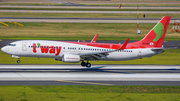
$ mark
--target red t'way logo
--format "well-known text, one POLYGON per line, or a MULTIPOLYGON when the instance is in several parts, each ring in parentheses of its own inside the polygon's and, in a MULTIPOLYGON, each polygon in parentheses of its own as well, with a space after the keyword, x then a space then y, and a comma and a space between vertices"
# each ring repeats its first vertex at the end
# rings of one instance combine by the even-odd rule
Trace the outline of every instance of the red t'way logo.
MULTIPOLYGON (((40 47, 40 43, 39 46, 40 48, 41 46, 40 50, 41 48, 41 53, 48 53, 49 52, 51 54, 55 54, 57 57, 60 53, 61 49, 60 45, 58 48, 58 46, 54 47, 56 46, 43 46, 41 45, 40 47)), ((33 52, 36 53, 37 52, 36 47, 37 46, 36 43, 33 43, 33 52)))

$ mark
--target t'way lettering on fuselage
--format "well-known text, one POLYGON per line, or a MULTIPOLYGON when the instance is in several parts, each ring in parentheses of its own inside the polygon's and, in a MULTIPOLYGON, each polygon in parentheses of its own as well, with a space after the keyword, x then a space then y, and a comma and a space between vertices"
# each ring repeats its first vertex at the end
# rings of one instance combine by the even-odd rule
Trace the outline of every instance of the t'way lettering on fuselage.
MULTIPOLYGON (((59 55, 61 50, 61 46, 57 47, 59 46, 54 47, 56 46, 42 46, 41 44, 40 49, 41 49, 41 53, 48 53, 49 52, 51 54, 55 54, 57 57, 59 55)), ((33 52, 36 53, 37 52, 36 47, 36 43, 33 43, 33 52)))

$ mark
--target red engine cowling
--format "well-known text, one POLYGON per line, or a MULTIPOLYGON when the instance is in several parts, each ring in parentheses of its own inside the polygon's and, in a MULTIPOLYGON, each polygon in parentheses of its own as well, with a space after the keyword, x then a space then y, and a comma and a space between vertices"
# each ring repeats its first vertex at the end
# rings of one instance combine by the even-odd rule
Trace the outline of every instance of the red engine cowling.
POLYGON ((80 61, 80 56, 78 55, 68 54, 64 54, 62 57, 62 61, 64 62, 75 63, 79 63, 80 61))

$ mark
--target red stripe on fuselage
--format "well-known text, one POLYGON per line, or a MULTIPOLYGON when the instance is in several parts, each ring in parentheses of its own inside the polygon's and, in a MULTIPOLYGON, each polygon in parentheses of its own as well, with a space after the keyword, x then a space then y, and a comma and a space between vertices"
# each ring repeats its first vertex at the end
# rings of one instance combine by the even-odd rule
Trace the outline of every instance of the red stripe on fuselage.
MULTIPOLYGON (((118 49, 123 45, 121 44, 116 44, 102 43, 95 43, 81 42, 76 42, 64 41, 60 41, 62 42, 76 44, 88 46, 91 46, 101 48, 114 49, 118 49)), ((133 42, 132 44, 130 43, 127 45, 125 49, 130 49, 145 48, 149 48, 153 46, 146 45, 148 46, 141 44, 139 44, 139 41, 136 45, 135 43, 137 42, 133 42)))
POLYGON ((119 49, 121 46, 121 44, 114 44, 100 43, 95 43, 81 42, 74 42, 64 41, 60 41, 62 42, 76 44, 88 46, 91 46, 101 48, 115 49, 119 49))

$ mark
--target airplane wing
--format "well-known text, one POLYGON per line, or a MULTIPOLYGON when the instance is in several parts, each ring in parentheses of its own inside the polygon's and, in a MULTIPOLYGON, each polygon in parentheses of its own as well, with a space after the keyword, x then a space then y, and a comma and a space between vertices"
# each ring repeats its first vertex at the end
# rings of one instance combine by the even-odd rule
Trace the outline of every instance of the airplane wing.
POLYGON ((107 58, 107 55, 109 55, 109 53, 121 50, 124 50, 126 47, 128 43, 129 39, 129 37, 125 42, 120 48, 115 50, 113 49, 104 49, 107 51, 102 51, 98 52, 94 53, 96 52, 88 53, 81 53, 80 56, 86 58, 88 57, 89 58, 97 60, 103 60, 103 58, 107 58))
POLYGON ((96 42, 98 35, 97 33, 95 36, 91 41, 91 43, 96 43, 96 42))
POLYGON ((125 42, 118 50, 122 50, 125 49, 125 48, 127 45, 129 41, 129 37, 125 42))

